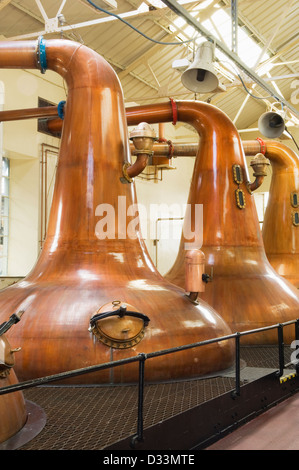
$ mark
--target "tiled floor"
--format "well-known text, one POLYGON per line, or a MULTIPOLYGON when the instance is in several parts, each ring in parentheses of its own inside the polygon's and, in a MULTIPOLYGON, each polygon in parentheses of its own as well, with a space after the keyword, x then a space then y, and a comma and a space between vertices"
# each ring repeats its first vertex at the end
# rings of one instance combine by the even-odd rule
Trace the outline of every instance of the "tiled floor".
POLYGON ((277 405, 214 444, 205 450, 299 450, 299 395, 297 394, 277 405))

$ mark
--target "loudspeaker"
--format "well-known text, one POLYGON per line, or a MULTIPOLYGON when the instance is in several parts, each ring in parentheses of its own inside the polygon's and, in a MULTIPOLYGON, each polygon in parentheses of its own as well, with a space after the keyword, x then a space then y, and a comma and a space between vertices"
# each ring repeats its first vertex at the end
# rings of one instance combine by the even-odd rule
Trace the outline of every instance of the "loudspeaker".
POLYGON ((197 50, 195 55, 194 62, 182 73, 181 80, 184 86, 191 91, 199 93, 204 93, 213 91, 217 88, 219 81, 213 66, 213 45, 208 41, 200 46, 197 50))
POLYGON ((277 138, 283 133, 285 129, 285 125, 283 117, 279 114, 275 112, 270 111, 265 113, 261 115, 258 121, 258 127, 260 131, 265 137, 270 138, 277 138))

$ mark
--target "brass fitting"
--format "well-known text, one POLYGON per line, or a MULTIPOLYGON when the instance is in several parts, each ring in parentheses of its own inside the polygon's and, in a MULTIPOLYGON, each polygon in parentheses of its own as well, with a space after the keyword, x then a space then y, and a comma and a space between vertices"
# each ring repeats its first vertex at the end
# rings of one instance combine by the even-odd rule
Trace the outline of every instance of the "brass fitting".
POLYGON ((1 337, 0 335, 0 379, 8 376, 15 362, 14 359, 14 352, 18 351, 20 349, 12 350, 9 342, 5 336, 6 335, 2 335, 1 337))
POLYGON ((135 155, 141 154, 145 154, 152 155, 153 153, 153 145, 155 140, 157 140, 155 132, 150 126, 147 122, 141 122, 136 128, 132 130, 129 137, 132 141, 136 150, 132 153, 135 155))
POLYGON ((255 157, 251 160, 250 165, 254 171, 253 175, 254 177, 263 176, 267 176, 267 168, 270 164, 270 161, 261 153, 259 153, 255 155, 255 157))
POLYGON ((148 163, 148 158, 153 155, 153 145, 155 140, 157 140, 155 132, 146 122, 141 122, 135 129, 130 132, 130 138, 133 142, 135 149, 132 154, 138 156, 134 164, 132 164, 125 162, 123 166, 123 175, 126 181, 130 183, 134 180, 131 179, 139 175, 146 167, 148 163))
POLYGON ((255 178, 255 180, 252 184, 250 181, 246 183, 247 189, 250 194, 261 186, 265 177, 267 176, 267 168, 270 164, 270 161, 261 153, 259 153, 255 155, 255 157, 251 160, 250 165, 254 171, 253 175, 255 178))

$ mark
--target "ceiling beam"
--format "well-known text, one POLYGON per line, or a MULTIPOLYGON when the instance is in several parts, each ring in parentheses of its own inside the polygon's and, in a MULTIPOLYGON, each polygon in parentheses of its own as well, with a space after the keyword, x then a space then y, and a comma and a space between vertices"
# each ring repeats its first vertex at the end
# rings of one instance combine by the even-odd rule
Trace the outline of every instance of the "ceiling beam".
POLYGON ((286 4, 283 8, 282 14, 274 30, 271 35, 266 42, 265 42, 261 52, 254 66, 255 71, 257 69, 255 68, 259 65, 262 58, 269 48, 274 39, 289 13, 291 9, 293 6, 294 0, 289 0, 287 6, 286 4))
MULTIPOLYGON (((113 16, 104 16, 106 17, 99 18, 92 20, 70 25, 63 26, 59 26, 56 31, 51 31, 51 33, 59 33, 77 29, 84 28, 108 22, 117 21, 117 19, 113 16)), ((44 35, 49 34, 49 32, 44 29, 44 30, 8 38, 10 40, 14 40, 27 39, 44 35)), ((122 18, 136 18, 136 17, 148 15, 148 11, 142 12, 137 10, 133 10, 135 11, 131 11, 119 14, 118 16, 122 18)), ((27 10, 23 7, 21 7, 17 2, 12 2, 13 6, 25 12, 27 10)), ((36 19, 40 19, 35 15, 28 11, 26 12, 36 19)), ((43 21, 40 22, 44 23, 43 21)))
MULTIPOLYGON (((162 49, 164 46, 160 44, 153 45, 143 54, 126 66, 125 70, 119 73, 119 78, 122 79, 141 63, 144 61, 147 61, 162 49)), ((182 28, 178 28, 174 24, 167 16, 166 11, 165 13, 165 8, 155 10, 155 14, 161 16, 161 19, 163 19, 177 28, 176 32, 169 33, 165 38, 164 37, 165 41, 170 42, 177 37, 180 32, 183 34, 182 28)), ((211 12, 215 5, 219 3, 219 0, 213 0, 211 4, 207 8, 197 13, 200 15, 200 21, 203 21, 208 18, 211 12)), ((160 25, 156 19, 155 24, 160 25)))
POLYGON ((0 0, 0 11, 5 8, 8 4, 10 4, 12 0, 0 0))
MULTIPOLYGON (((140 56, 135 60, 128 65, 123 71, 118 74, 119 78, 120 79, 124 79, 123 78, 134 70, 140 63, 144 61, 148 61, 155 53, 159 51, 162 46, 158 44, 152 46, 149 50, 140 56)), ((168 41, 172 41, 170 40, 174 39, 177 34, 178 33, 174 33, 166 36, 165 39, 168 41)))
POLYGON ((299 111, 295 108, 282 97, 271 87, 254 71, 249 67, 233 52, 224 44, 215 37, 205 28, 196 20, 192 16, 186 9, 182 8, 180 4, 175 0, 162 0, 170 9, 183 18, 192 26, 204 36, 205 36, 207 40, 213 42, 217 48, 227 56, 231 60, 256 83, 277 101, 279 101, 291 111, 299 118, 299 111))

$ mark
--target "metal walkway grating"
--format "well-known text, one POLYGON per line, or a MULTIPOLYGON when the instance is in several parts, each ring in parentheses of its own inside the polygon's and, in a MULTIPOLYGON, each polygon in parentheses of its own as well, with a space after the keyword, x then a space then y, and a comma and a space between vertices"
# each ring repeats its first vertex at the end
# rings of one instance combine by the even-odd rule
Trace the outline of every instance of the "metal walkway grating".
MULTIPOLYGON (((119 386, 105 386, 42 386, 24 391, 25 398, 39 405, 44 411, 47 417, 46 425, 39 435, 18 450, 100 450, 117 441, 136 434, 138 389, 137 385, 119 386)), ((144 393, 144 429, 234 389, 235 385, 234 370, 230 370, 220 376, 180 382, 146 385, 144 393)), ((244 383, 253 380, 262 374, 266 374, 274 368, 278 370, 278 348, 274 346, 241 348, 242 369, 251 372, 245 374, 244 383)), ((290 351, 285 347, 286 364, 290 359, 290 351)))

